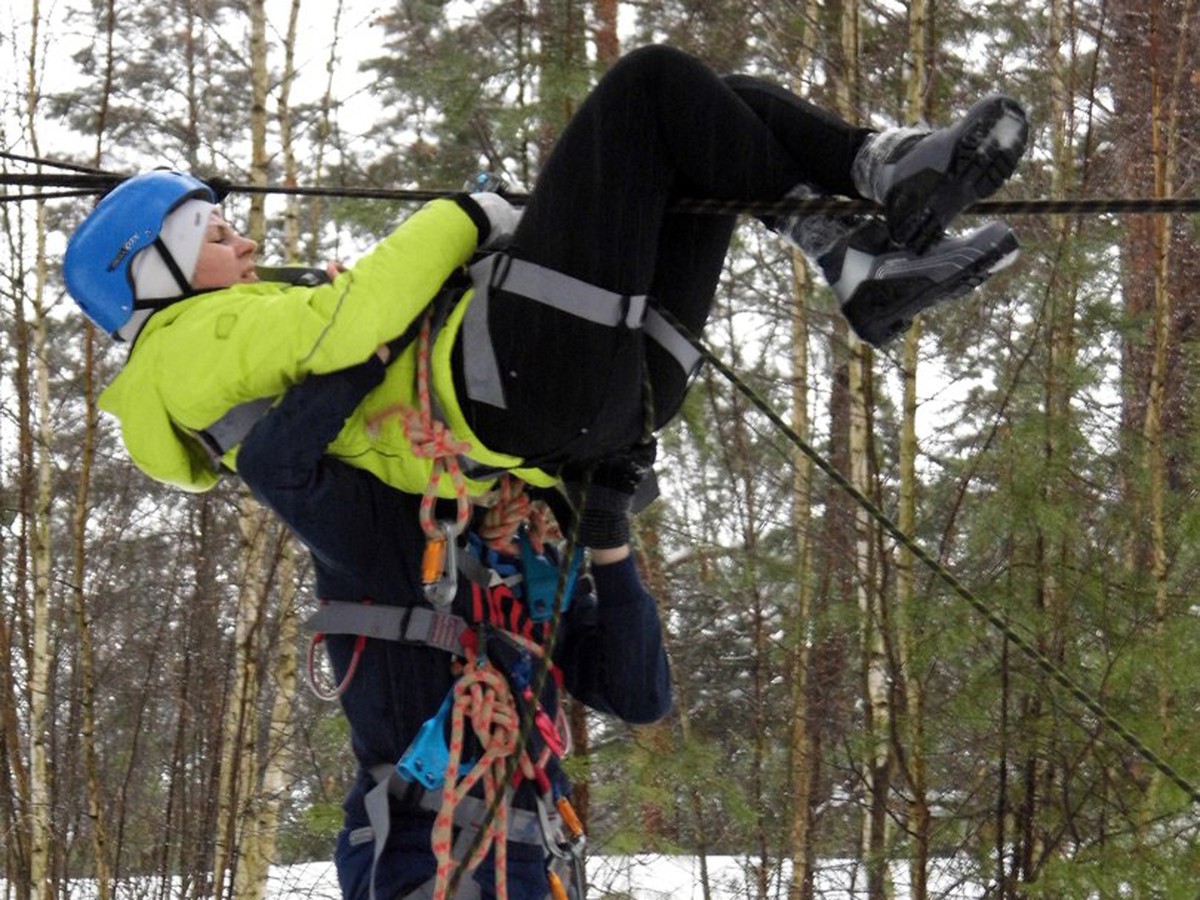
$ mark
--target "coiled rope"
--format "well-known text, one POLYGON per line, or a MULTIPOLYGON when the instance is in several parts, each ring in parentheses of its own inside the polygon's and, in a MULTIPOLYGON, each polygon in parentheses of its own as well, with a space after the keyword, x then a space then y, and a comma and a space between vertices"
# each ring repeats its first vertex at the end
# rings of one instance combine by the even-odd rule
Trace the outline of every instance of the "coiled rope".
MULTIPOLYGON (((482 644, 478 650, 467 645, 459 677, 454 686, 449 753, 439 810, 432 831, 432 847, 437 864, 433 900, 446 900, 463 872, 472 872, 494 847, 496 900, 507 899, 507 838, 511 796, 517 785, 516 774, 547 789, 545 770, 551 751, 547 746, 536 764, 527 753, 527 741, 522 737, 523 719, 508 679, 484 654, 482 644), (491 815, 485 818, 464 859, 453 858, 453 831, 455 809, 475 786, 480 783, 491 815), (466 730, 468 723, 482 748, 481 757, 460 780, 466 730)), ((519 642, 529 653, 544 661, 541 646, 506 632, 508 638, 519 642)), ((526 695, 526 703, 536 704, 536 699, 526 695)))

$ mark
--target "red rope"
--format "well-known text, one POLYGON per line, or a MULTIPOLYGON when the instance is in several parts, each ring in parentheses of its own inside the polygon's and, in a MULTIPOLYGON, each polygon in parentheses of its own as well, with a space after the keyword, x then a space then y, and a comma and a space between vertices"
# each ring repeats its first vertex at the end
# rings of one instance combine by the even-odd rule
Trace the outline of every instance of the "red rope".
POLYGON ((374 432, 389 418, 400 418, 403 430, 415 456, 433 460, 430 479, 422 496, 419 512, 419 520, 426 537, 432 540, 439 540, 443 537, 434 515, 438 486, 443 473, 450 475, 457 503, 455 533, 460 535, 470 520, 470 502, 465 478, 457 458, 471 450, 471 443, 455 438, 449 427, 433 417, 430 380, 431 316, 426 316, 418 336, 416 373, 417 409, 399 404, 384 409, 369 418, 367 424, 369 431, 374 432))
POLYGON ((528 536, 534 552, 540 554, 544 552, 544 542, 555 526, 545 503, 531 500, 525 490, 525 483, 509 473, 505 473, 501 480, 500 487, 479 528, 480 535, 493 549, 513 555, 520 553, 512 543, 518 528, 524 523, 528 523, 528 536))
MULTIPOLYGON (((507 900, 507 840, 509 809, 507 798, 497 798, 505 782, 506 760, 514 754, 520 739, 520 715, 506 678, 488 659, 481 660, 468 646, 463 674, 455 684, 448 760, 440 808, 433 826, 432 847, 437 863, 433 900, 446 900, 455 869, 462 864, 467 872, 473 871, 494 846, 495 892, 497 900, 507 900), (478 841, 470 858, 459 862, 453 858, 453 822, 455 808, 474 786, 482 782, 485 802, 497 812, 478 841), (481 757, 466 775, 459 779, 465 729, 468 721, 483 749, 481 757)), ((537 780, 537 770, 526 752, 518 760, 518 772, 524 777, 537 780)))

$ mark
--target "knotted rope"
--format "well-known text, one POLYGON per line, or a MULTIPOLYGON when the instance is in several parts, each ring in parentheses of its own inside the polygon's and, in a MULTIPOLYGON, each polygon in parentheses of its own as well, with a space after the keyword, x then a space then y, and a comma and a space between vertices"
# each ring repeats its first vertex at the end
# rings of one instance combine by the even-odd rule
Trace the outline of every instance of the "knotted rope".
MULTIPOLYGON (((442 792, 442 801, 432 830, 432 847, 437 864, 433 900, 446 900, 457 868, 461 865, 468 872, 473 871, 494 846, 495 890, 497 900, 507 900, 507 839, 510 805, 508 796, 515 787, 506 774, 507 763, 520 747, 521 716, 507 679, 489 660, 467 647, 463 673, 454 686, 449 755, 442 792), (455 808, 479 782, 483 784, 484 800, 496 812, 474 843, 470 856, 466 860, 456 861, 453 856, 453 829, 455 808), (483 750, 480 759, 460 781, 465 729, 468 721, 483 750)), ((526 751, 522 750, 516 761, 516 770, 522 777, 537 781, 544 779, 526 751)))
POLYGON ((461 534, 469 522, 471 512, 466 480, 459 463, 459 456, 470 452, 470 443, 456 438, 448 426, 434 417, 430 381, 430 365, 432 321, 428 314, 422 324, 417 341, 416 380, 417 408, 399 404, 388 407, 368 418, 367 429, 374 435, 387 419, 400 418, 404 434, 416 457, 432 460, 431 474, 420 503, 419 520, 426 537, 432 540, 440 540, 442 535, 434 514, 438 487, 443 473, 449 475, 453 486, 457 505, 454 533, 461 534))
POLYGON ((519 552, 513 545, 516 532, 522 524, 527 524, 527 535, 534 553, 543 554, 546 537, 552 537, 558 531, 548 508, 543 501, 533 501, 525 491, 525 483, 510 473, 505 473, 479 528, 480 537, 493 549, 515 556, 519 552))

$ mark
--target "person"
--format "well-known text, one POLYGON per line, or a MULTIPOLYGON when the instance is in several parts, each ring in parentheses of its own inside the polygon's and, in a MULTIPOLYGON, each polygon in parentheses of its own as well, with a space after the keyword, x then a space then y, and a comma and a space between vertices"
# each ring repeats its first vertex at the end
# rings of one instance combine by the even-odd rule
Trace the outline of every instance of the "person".
MULTIPOLYGON (((182 174, 146 173, 114 189, 75 231, 63 262, 68 290, 99 327, 134 345, 123 369, 101 396, 101 407, 120 418, 125 445, 136 464, 153 477, 194 491, 210 488, 217 478, 212 459, 236 469, 237 442, 247 426, 269 400, 303 378, 361 362, 381 343, 407 340, 428 309, 438 311, 427 341, 415 340, 330 446, 331 453, 373 472, 398 489, 447 495, 484 493, 497 471, 514 470, 528 483, 544 487, 560 479, 586 480, 593 462, 643 446, 677 412, 700 357, 678 328, 697 335, 706 323, 736 220, 734 212, 701 214, 675 210, 674 201, 691 196, 734 205, 818 194, 877 200, 883 212, 871 216, 783 215, 762 217, 766 225, 799 246, 827 278, 853 330, 872 344, 884 344, 928 306, 970 290, 1016 258, 1019 243, 1007 225, 992 221, 958 237, 944 231, 965 207, 996 190, 1016 170, 1029 129, 1021 105, 1000 94, 981 99, 956 124, 936 130, 858 128, 767 81, 740 75, 720 77, 696 58, 667 46, 635 49, 612 66, 572 117, 543 166, 522 215, 492 192, 429 202, 331 284, 299 288, 255 281, 255 246, 211 214, 215 197, 202 182, 182 174), (427 378, 431 415, 396 415, 419 404, 418 379, 427 378)), ((593 503, 622 502, 624 496, 593 480, 593 503)))
MULTIPOLYGON (((311 552, 317 592, 323 604, 317 625, 330 631, 323 640, 341 689, 340 702, 350 725, 357 775, 344 801, 344 822, 334 857, 345 899, 431 897, 439 874, 445 889, 449 883, 430 845, 440 811, 438 794, 397 776, 397 762, 408 758, 407 749, 421 744, 423 723, 437 722, 435 743, 443 745, 442 725, 436 714, 456 682, 455 661, 462 668, 464 633, 487 629, 486 652, 493 661, 507 655, 510 668, 518 668, 514 651, 554 635, 553 674, 542 693, 543 725, 554 718, 559 686, 592 708, 638 724, 658 720, 670 710, 670 675, 656 604, 643 587, 628 545, 591 551, 590 576, 558 590, 561 620, 537 616, 528 566, 509 550, 479 557, 494 568, 507 561, 525 580, 468 579, 465 568, 457 574, 454 599, 436 618, 423 593, 419 575, 423 536, 418 524, 418 497, 394 490, 369 473, 324 452, 365 395, 385 379, 384 359, 374 356, 358 366, 308 378, 288 390, 277 405, 253 425, 240 450, 240 475, 253 494, 290 526, 311 552), (379 635, 378 616, 407 614, 414 608, 428 611, 432 620, 457 622, 437 640, 418 641, 400 626, 391 633, 408 639, 359 638, 364 632, 379 635), (365 615, 374 616, 375 628, 362 626, 365 615)), ((517 900, 548 897, 550 879, 542 837, 525 835, 546 789, 529 776, 514 791, 502 872, 496 844, 472 877, 464 870, 456 898, 494 895, 496 877, 504 876, 508 896, 517 900)), ((551 757, 544 767, 558 794, 557 756, 543 749, 529 755, 551 757)), ((546 734, 533 727, 531 742, 553 743, 558 730, 551 724, 546 734)), ((460 834, 458 866, 470 841, 460 834)), ((478 745, 464 749, 463 758, 482 752, 478 745)), ((549 543, 542 552, 553 559, 549 543)))

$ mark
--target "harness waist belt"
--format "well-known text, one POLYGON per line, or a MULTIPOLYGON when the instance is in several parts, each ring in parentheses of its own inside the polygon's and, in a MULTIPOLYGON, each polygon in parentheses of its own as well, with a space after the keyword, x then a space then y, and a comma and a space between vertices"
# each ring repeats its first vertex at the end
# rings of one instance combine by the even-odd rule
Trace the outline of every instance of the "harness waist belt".
POLYGON ((462 655, 461 635, 469 629, 466 621, 456 615, 424 606, 385 606, 353 602, 327 601, 303 624, 307 630, 328 634, 349 634, 394 641, 423 644, 462 655))
MULTIPOLYGON (((386 783, 386 792, 393 797, 427 812, 436 812, 441 808, 442 790, 430 791, 415 783, 408 782, 395 773, 395 767, 385 763, 371 767, 370 772, 378 787, 386 783)), ((509 807, 508 841, 541 846, 544 842, 542 819, 532 810, 509 807)), ((487 815, 489 804, 481 798, 466 795, 456 803, 453 819, 456 827, 478 829, 487 815)), ((547 821, 556 832, 560 823, 560 817, 557 811, 547 810, 547 821)))

